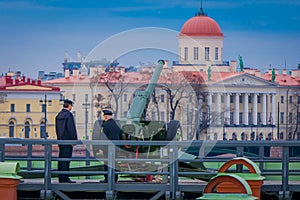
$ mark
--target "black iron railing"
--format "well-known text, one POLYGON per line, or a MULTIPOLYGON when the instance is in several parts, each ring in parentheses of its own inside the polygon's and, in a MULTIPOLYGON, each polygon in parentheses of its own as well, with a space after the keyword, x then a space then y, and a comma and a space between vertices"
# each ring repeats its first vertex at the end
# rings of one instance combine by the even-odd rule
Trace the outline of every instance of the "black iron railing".
MULTIPOLYGON (((116 148, 124 145, 137 146, 141 145, 141 141, 68 141, 46 140, 14 139, 4 139, 0 138, 0 161, 14 161, 25 162, 26 166, 22 166, 21 173, 29 175, 33 178, 42 176, 40 183, 34 183, 25 181, 19 185, 18 190, 41 190, 41 199, 49 199, 55 195, 59 196, 64 199, 71 199, 62 191, 97 191, 105 193, 105 199, 114 199, 116 192, 120 191, 125 192, 136 192, 140 191, 153 193, 152 199, 157 199, 164 195, 166 199, 180 199, 185 192, 192 192, 201 193, 206 183, 197 184, 188 182, 182 183, 179 177, 207 177, 215 175, 218 169, 217 168, 206 170, 181 170, 180 163, 203 163, 207 165, 214 163, 220 163, 228 161, 230 157, 239 156, 246 156, 258 164, 263 176, 276 176, 279 184, 263 186, 262 191, 270 191, 274 192, 279 191, 280 199, 286 199, 290 196, 290 192, 300 192, 300 169, 294 166, 300 166, 300 141, 187 141, 173 142, 159 141, 143 141, 142 146, 162 147, 156 156, 119 157, 116 153, 116 148), (54 149, 57 149, 57 144, 71 144, 82 147, 83 151, 91 149, 93 145, 97 145, 108 146, 108 157, 104 158, 96 158, 88 154, 75 155, 70 159, 59 159, 54 153, 54 149), (60 160, 89 164, 95 162, 107 162, 109 166, 107 171, 101 169, 81 169, 64 172, 58 172, 54 163, 60 160), (114 182, 115 174, 120 175, 126 175, 130 177, 141 175, 145 175, 159 176, 163 177, 160 183, 147 182, 142 184, 137 182, 133 182, 124 185, 122 181, 114 182), (115 170, 116 163, 130 164, 131 163, 158 163, 162 170, 149 170, 145 169, 136 171, 129 168, 122 170, 115 170), (82 176, 87 179, 81 179, 81 183, 86 181, 86 184, 60 184, 53 178, 62 173, 67 173, 71 176, 82 176), (11 146, 15 146, 16 148, 27 147, 25 154, 14 155, 6 150, 11 146), (89 185, 89 181, 94 180, 93 176, 105 175, 106 173, 108 177, 108 183, 93 182, 89 185), (33 149, 34 146, 39 146, 43 149, 38 155, 33 149), (274 149, 279 150, 280 155, 276 157, 272 156, 274 149), (288 181, 291 180, 299 180, 298 185, 293 185, 288 181), (34 162, 42 162, 44 166, 35 166, 34 162), (271 168, 274 163, 282 168, 271 168)), ((239 165, 236 170, 242 170, 239 165)))

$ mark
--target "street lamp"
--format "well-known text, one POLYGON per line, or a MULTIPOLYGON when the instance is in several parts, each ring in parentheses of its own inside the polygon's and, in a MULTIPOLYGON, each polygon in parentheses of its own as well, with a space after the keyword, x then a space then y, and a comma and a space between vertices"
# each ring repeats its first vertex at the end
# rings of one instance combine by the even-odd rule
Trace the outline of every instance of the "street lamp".
POLYGON ((45 93, 44 99, 40 100, 40 102, 42 106, 42 111, 44 114, 44 128, 42 132, 42 138, 44 138, 46 140, 48 136, 47 129, 47 102, 49 106, 50 105, 52 104, 52 100, 47 100, 47 96, 45 93))
POLYGON ((85 103, 81 104, 84 106, 85 112, 85 140, 88 140, 89 139, 87 131, 88 121, 88 109, 90 105, 90 103, 88 103, 88 96, 86 93, 85 98, 85 103))
POLYGON ((289 87, 286 92, 286 135, 285 133, 287 139, 288 133, 288 119, 289 115, 288 112, 289 108, 288 110, 289 100, 289 95, 288 97, 289 93, 289 90, 293 88, 289 87))

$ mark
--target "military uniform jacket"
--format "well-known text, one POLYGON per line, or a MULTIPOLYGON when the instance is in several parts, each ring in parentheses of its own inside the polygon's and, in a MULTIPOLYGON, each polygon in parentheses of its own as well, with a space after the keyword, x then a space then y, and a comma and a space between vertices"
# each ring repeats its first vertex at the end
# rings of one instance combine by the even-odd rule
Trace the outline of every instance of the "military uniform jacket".
POLYGON ((107 138, 107 139, 112 140, 121 140, 122 135, 122 131, 119 126, 115 121, 114 119, 110 119, 108 120, 104 122, 103 122, 102 126, 103 128, 103 132, 107 138))
POLYGON ((77 140, 77 133, 74 118, 72 114, 69 110, 65 109, 62 109, 58 114, 55 119, 56 125, 56 129, 57 139, 60 140, 77 140))

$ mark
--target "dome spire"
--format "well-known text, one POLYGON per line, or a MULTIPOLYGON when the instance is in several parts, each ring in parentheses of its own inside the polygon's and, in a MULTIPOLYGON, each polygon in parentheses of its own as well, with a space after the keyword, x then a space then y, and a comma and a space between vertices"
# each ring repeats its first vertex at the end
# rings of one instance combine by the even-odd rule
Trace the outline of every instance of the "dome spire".
POLYGON ((204 13, 202 5, 202 0, 201 0, 201 4, 199 12, 195 15, 198 16, 208 16, 206 15, 208 14, 204 13))

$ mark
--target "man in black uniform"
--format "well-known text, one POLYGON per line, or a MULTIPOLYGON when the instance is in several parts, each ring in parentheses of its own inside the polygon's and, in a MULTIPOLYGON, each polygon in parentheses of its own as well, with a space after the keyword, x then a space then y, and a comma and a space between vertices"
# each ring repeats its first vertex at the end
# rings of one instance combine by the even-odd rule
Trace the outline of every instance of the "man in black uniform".
MULTIPOLYGON (((73 102, 71 100, 65 99, 67 100, 64 100, 63 108, 58 114, 55 119, 56 125, 56 131, 57 139, 60 140, 77 140, 77 133, 74 118, 72 113, 71 112, 73 106, 73 102)), ((73 145, 59 145, 59 158, 70 158, 72 157, 73 145)), ((70 161, 58 161, 58 171, 69 171, 70 163, 70 161)), ((69 175, 65 174, 60 174, 58 175, 59 179, 59 183, 74 183, 76 182, 69 179, 69 175)))
MULTIPOLYGON (((112 111, 108 110, 103 110, 103 120, 102 129, 104 134, 107 139, 112 140, 120 140, 122 136, 122 130, 112 117, 113 113, 112 111)), ((103 154, 106 159, 108 155, 107 151, 107 145, 106 147, 102 148, 103 154)), ((119 176, 115 175, 115 181, 117 181, 118 177, 119 176)), ((108 168, 106 164, 105 165, 105 170, 107 171, 108 168)), ((105 175, 105 182, 107 182, 107 175, 105 175)))

